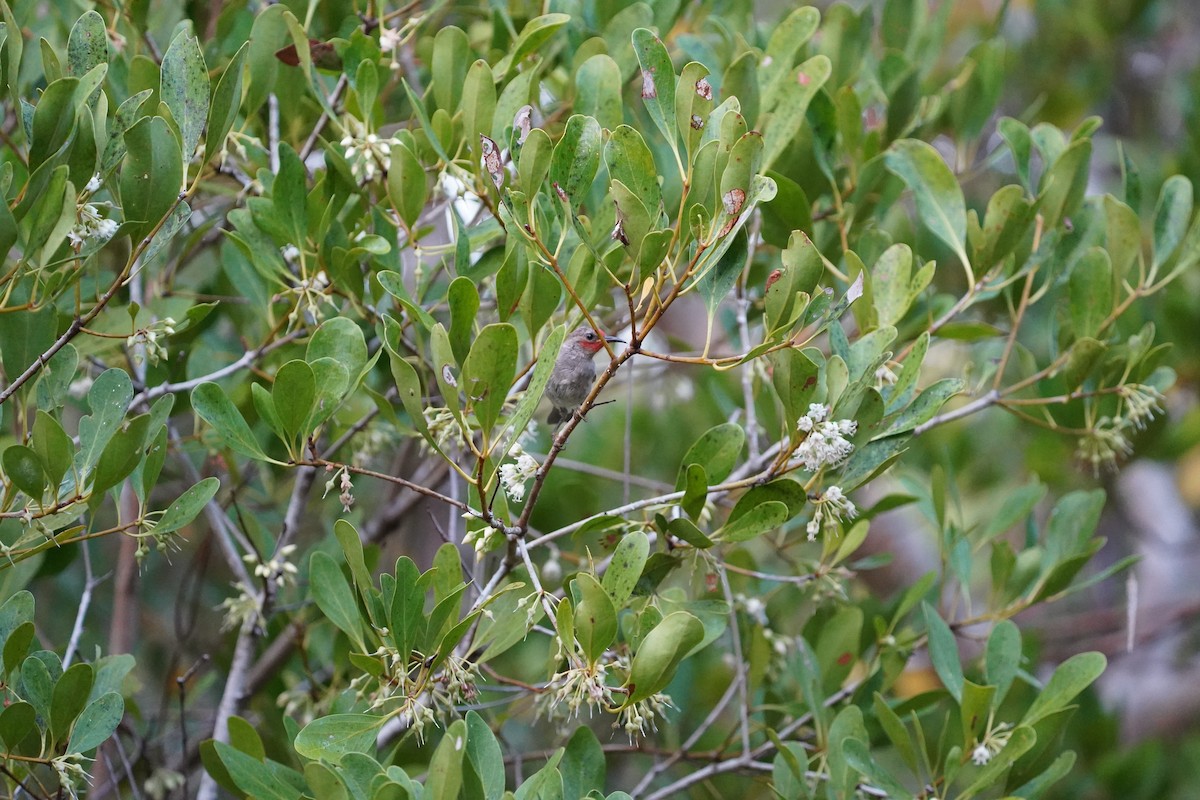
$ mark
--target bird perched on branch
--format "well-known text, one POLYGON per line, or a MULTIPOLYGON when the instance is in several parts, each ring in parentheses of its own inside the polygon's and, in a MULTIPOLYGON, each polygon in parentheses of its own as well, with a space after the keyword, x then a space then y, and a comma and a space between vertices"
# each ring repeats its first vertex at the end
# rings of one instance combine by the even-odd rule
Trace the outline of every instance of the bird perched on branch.
POLYGON ((552 425, 568 420, 576 409, 583 403, 595 382, 596 374, 593 358, 603 347, 605 342, 624 342, 624 340, 599 333, 585 324, 569 334, 560 351, 545 390, 545 396, 553 406, 547 421, 552 425))

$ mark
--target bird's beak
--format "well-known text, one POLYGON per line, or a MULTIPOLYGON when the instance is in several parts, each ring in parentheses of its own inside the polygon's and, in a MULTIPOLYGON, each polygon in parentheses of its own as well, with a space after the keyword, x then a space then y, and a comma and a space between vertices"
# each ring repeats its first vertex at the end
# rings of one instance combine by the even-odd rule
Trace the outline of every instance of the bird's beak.
POLYGON ((626 343, 626 340, 617 337, 611 336, 605 336, 605 341, 609 343, 626 343))

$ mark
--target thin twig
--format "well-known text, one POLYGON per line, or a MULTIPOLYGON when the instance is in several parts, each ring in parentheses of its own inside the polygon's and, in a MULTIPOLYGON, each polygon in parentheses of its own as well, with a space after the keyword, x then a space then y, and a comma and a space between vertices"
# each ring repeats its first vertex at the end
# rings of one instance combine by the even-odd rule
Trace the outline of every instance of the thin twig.
POLYGON ((80 640, 83 632, 86 616, 91 604, 94 590, 107 576, 99 578, 94 577, 90 553, 89 542, 83 541, 81 546, 85 572, 85 585, 80 597, 74 624, 65 653, 62 666, 64 671, 69 668, 78 650, 80 640))
POLYGON ((733 653, 733 666, 740 699, 739 712, 739 730, 741 738, 743 756, 748 756, 750 749, 750 733, 747 664, 742 648, 734 599, 725 569, 718 569, 726 601, 729 606, 729 628, 733 653))

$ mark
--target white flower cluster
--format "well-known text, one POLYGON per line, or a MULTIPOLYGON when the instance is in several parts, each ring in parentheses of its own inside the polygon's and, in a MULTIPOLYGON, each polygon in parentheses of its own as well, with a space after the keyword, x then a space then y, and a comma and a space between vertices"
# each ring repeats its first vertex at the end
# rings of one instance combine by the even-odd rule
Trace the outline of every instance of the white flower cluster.
MULTIPOLYGON (((446 448, 450 441, 459 431, 457 421, 451 411, 447 408, 425 407, 422 412, 430 435, 439 448, 446 448)), ((423 438, 420 446, 428 452, 433 452, 423 438)))
MULTIPOLYGON (((470 546, 474 549, 475 553, 480 556, 487 552, 500 546, 505 540, 503 534, 490 527, 484 526, 473 529, 468 529, 463 536, 463 544, 470 546)), ((470 519, 479 519, 476 515, 472 513, 462 515, 470 519)))
POLYGON ((823 528, 832 528, 836 534, 836 526, 844 519, 852 519, 857 516, 857 507, 843 493, 840 487, 834 485, 827 488, 818 499, 814 500, 814 513, 806 528, 809 541, 814 541, 823 528))
POLYGON ((1125 403, 1121 413, 1114 417, 1105 416, 1098 419, 1080 439, 1076 453, 1077 458, 1092 465, 1094 473, 1098 474, 1102 466, 1114 470, 1118 461, 1130 455, 1133 449, 1129 439, 1133 431, 1144 429, 1148 422, 1163 411, 1164 396, 1152 386, 1141 384, 1121 385, 1116 392, 1125 403))
POLYGON ((323 301, 328 303, 336 309, 336 305, 328 292, 330 282, 326 273, 322 269, 311 278, 304 277, 299 280, 294 287, 290 287, 287 291, 296 295, 296 304, 288 316, 289 330, 303 319, 318 324, 324 317, 319 305, 323 301))
POLYGON ((273 580, 282 586, 294 583, 298 568, 287 560, 290 555, 295 552, 298 547, 294 544, 289 544, 280 548, 271 558, 264 562, 260 561, 260 557, 255 553, 246 553, 242 558, 247 565, 252 566, 254 575, 269 580, 273 580))
POLYGON ((1007 745, 1012 732, 1010 723, 1001 723, 993 727, 989 719, 989 728, 982 741, 979 742, 972 752, 971 757, 974 764, 978 766, 984 766, 1007 745))
POLYGON ((516 461, 501 465, 499 469, 499 479, 501 484, 510 500, 518 503, 524 501, 527 481, 534 476, 539 466, 536 460, 531 456, 523 452, 518 444, 513 451, 516 456, 516 461))
POLYGON ((372 181, 378 175, 386 173, 390 164, 391 148, 400 143, 396 138, 383 139, 373 132, 369 132, 364 124, 352 117, 347 117, 345 124, 346 134, 339 143, 345 148, 345 158, 350 163, 352 175, 357 179, 372 181))
POLYGON ((663 715, 666 710, 674 707, 669 696, 664 693, 659 692, 643 700, 624 707, 620 711, 614 727, 623 727, 631 744, 636 736, 640 737, 645 735, 647 722, 653 730, 657 730, 655 718, 663 715))
POLYGON ((1163 410, 1164 395, 1152 386, 1142 384, 1121 385, 1119 395, 1125 400, 1125 411, 1123 416, 1126 422, 1138 430, 1144 429, 1147 423, 1163 410))
POLYGON ((176 320, 170 317, 166 317, 141 330, 137 331, 126 339, 126 348, 130 351, 132 360, 139 364, 144 360, 148 360, 152 365, 168 359, 168 350, 159 342, 159 338, 174 335, 175 331, 176 320))
MULTIPOLYGON (((342 504, 343 509, 343 513, 348 513, 355 501, 353 494, 353 487, 348 468, 342 467, 339 471, 328 480, 325 485, 325 490, 322 496, 323 500, 334 487, 336 482, 339 486, 339 500, 342 504)), ((331 470, 332 466, 327 466, 326 470, 331 470)))
POLYGON ((79 797, 78 790, 79 785, 90 786, 91 778, 79 762, 86 758, 80 753, 71 753, 51 759, 50 764, 58 778, 60 787, 59 796, 65 796, 75 800, 79 797))
POLYGON ((539 696, 539 710, 549 717, 558 717, 566 719, 577 717, 585 705, 589 707, 589 715, 593 709, 603 709, 614 705, 612 689, 606 683, 608 665, 602 660, 592 665, 584 664, 567 669, 554 675, 547 686, 547 690, 539 696))
POLYGON ((384 53, 391 53, 391 57, 390 68, 394 71, 398 71, 401 67, 397 59, 396 54, 400 47, 403 41, 404 32, 398 28, 393 28, 381 27, 379 40, 380 50, 384 53))
POLYGON ((801 462, 805 469, 813 473, 824 467, 836 467, 845 461, 853 450, 853 445, 844 437, 855 434, 857 427, 857 422, 848 419, 836 420, 828 419, 829 407, 818 402, 809 405, 809 411, 798 420, 797 427, 807 435, 797 448, 793 457, 801 462))
POLYGON ((265 626, 266 622, 262 615, 259 600, 243 584, 236 584, 238 593, 234 596, 225 599, 216 607, 223 612, 221 631, 239 630, 250 624, 265 626))
POLYGON ((77 221, 74 227, 68 233, 68 237, 71 244, 78 252, 89 239, 104 242, 112 238, 119 227, 117 221, 103 216, 97 208, 97 204, 86 202, 77 205, 77 221))

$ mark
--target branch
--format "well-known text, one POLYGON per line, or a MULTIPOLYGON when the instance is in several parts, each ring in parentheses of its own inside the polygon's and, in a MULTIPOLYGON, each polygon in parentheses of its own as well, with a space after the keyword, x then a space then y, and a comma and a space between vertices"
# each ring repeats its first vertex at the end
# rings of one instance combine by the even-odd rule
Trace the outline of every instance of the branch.
POLYGON ((175 384, 167 383, 159 384, 140 393, 133 398, 131 405, 147 402, 163 395, 190 391, 203 383, 217 380, 235 373, 251 365, 264 356, 300 337, 305 332, 298 330, 287 334, 280 338, 247 352, 233 363, 202 376, 175 384))
POLYGON ((94 577, 88 544, 85 540, 81 546, 85 572, 85 584, 84 589, 79 599, 79 603, 74 624, 65 653, 62 666, 63 671, 69 668, 78 649, 84 626, 86 616, 91 604, 94 590, 107 576, 98 579, 94 577))

